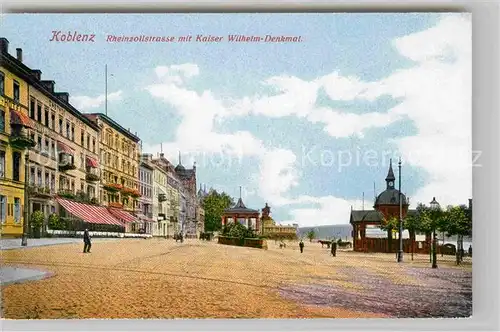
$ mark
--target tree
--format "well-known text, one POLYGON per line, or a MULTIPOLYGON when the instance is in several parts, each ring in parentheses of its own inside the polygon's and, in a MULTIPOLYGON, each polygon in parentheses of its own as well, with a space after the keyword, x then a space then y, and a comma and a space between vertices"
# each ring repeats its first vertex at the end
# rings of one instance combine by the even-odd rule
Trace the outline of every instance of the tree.
POLYGON ((388 252, 392 252, 392 231, 399 228, 399 221, 397 217, 392 216, 388 218, 384 218, 382 223, 380 227, 382 230, 387 231, 387 239, 388 249, 387 247, 388 252))
POLYGON ((219 194, 217 191, 213 190, 203 199, 202 205, 205 212, 205 232, 212 232, 220 230, 222 227, 221 220, 224 210, 234 205, 234 201, 232 197, 223 192, 219 194))
POLYGON ((306 235, 306 236, 310 241, 311 243, 312 241, 315 237, 316 235, 314 231, 314 230, 311 229, 306 235))
POLYGON ((223 228, 222 233, 225 236, 231 237, 235 237, 242 240, 242 239, 249 238, 255 238, 257 237, 252 230, 247 228, 243 225, 237 222, 235 223, 229 223, 223 228))
POLYGON ((416 213, 412 215, 407 215, 403 223, 403 227, 408 230, 410 238, 411 248, 411 258, 413 261, 414 255, 414 245, 417 232, 422 231, 423 225, 424 215, 420 212, 426 207, 422 205, 424 204, 419 204, 416 209, 416 213))
POLYGON ((421 203, 417 209, 417 213, 421 221, 422 230, 426 232, 426 234, 432 234, 432 268, 437 268, 437 245, 436 232, 444 230, 445 228, 447 217, 447 211, 443 211, 440 207, 433 209, 425 206, 421 203))
POLYGON ((470 217, 469 209, 464 205, 459 206, 451 207, 448 208, 446 216, 446 222, 443 231, 446 231, 448 237, 449 236, 457 235, 456 265, 458 265, 462 262, 463 258, 463 236, 467 236, 471 235, 472 231, 472 221, 470 217))
POLYGON ((43 212, 38 210, 32 213, 30 220, 31 227, 32 227, 35 238, 40 238, 40 229, 43 225, 43 223, 45 218, 43 212))

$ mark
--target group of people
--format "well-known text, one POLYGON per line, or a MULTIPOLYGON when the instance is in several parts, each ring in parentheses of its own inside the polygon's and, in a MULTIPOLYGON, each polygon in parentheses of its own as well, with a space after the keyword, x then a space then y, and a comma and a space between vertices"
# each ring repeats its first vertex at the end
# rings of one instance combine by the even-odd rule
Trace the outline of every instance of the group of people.
MULTIPOLYGON (((330 246, 331 250, 331 255, 336 258, 337 244, 333 239, 330 246)), ((299 243, 299 248, 301 253, 303 253, 304 247, 304 242, 301 240, 299 243)))

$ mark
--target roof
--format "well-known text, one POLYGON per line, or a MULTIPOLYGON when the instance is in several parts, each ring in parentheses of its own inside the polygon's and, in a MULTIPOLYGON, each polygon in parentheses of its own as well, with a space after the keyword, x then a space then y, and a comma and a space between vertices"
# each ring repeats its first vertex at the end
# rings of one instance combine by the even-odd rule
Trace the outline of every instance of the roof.
POLYGON ((259 211, 257 210, 247 208, 244 204, 241 198, 239 198, 236 204, 231 208, 226 209, 225 208, 224 213, 244 213, 259 214, 259 211))
POLYGON ((116 218, 122 222, 125 223, 136 222, 137 220, 138 219, 126 211, 120 209, 114 208, 108 208, 109 212, 116 218))
MULTIPOLYGON (((395 189, 386 189, 386 190, 379 194, 376 199, 375 202, 375 206, 382 205, 398 205, 400 204, 399 199, 399 190, 395 189)), ((407 199, 405 195, 401 193, 402 201, 403 205, 407 205, 408 204, 407 199)))
MULTIPOLYGON (((353 210, 351 212, 350 221, 351 223, 368 222, 382 222, 383 220, 383 216, 381 212, 374 210, 353 210)), ((406 215, 414 215, 416 212, 416 210, 408 210, 406 215)))
POLYGON ((390 166, 388 172, 388 174, 386 178, 386 181, 394 181, 395 179, 395 178, 392 166, 392 161, 391 159, 390 166))
POLYGON ((121 133, 126 136, 130 139, 137 143, 141 140, 140 139, 139 137, 133 134, 128 130, 123 127, 112 119, 106 115, 102 113, 85 113, 82 115, 88 119, 95 122, 97 118, 101 119, 112 127, 117 130, 121 133))

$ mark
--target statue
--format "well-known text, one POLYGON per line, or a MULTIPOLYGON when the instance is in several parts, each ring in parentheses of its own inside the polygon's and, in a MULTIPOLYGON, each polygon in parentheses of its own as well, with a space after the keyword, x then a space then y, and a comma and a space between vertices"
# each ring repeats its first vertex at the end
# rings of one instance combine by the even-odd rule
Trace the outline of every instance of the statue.
POLYGON ((262 210, 262 220, 265 220, 270 219, 270 208, 266 202, 266 204, 265 206, 262 210))

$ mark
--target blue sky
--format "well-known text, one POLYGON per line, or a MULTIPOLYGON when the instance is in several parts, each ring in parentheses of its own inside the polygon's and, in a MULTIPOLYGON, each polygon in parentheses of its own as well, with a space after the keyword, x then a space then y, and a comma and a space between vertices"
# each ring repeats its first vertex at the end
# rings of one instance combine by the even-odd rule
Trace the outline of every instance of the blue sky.
POLYGON ((372 206, 374 181, 377 193, 384 189, 389 159, 403 157, 403 189, 413 203, 430 201, 434 195, 443 204, 464 204, 471 195, 470 18, 467 14, 420 14, 297 14, 109 15, 105 14, 65 15, 27 15, 7 14, 2 17, 2 35, 9 39, 11 54, 15 54, 15 48, 22 48, 25 65, 42 70, 42 78, 56 81, 56 90, 70 92, 70 102, 83 112, 104 112, 104 65, 108 64, 108 114, 143 139, 144 152, 158 153, 160 148, 177 164, 177 151, 182 150, 184 165, 197 161, 198 181, 237 197, 241 185, 245 203, 252 208, 261 208, 268 202, 277 221, 312 225, 348 223, 350 205, 361 209, 363 191, 365 195, 365 209, 372 206), (157 36, 210 35, 225 36, 229 34, 302 36, 302 43, 107 43, 107 34, 133 36, 144 35, 157 36), (52 31, 95 34, 96 43, 51 42, 52 31), (368 153, 374 155, 372 162, 364 161, 368 153))

